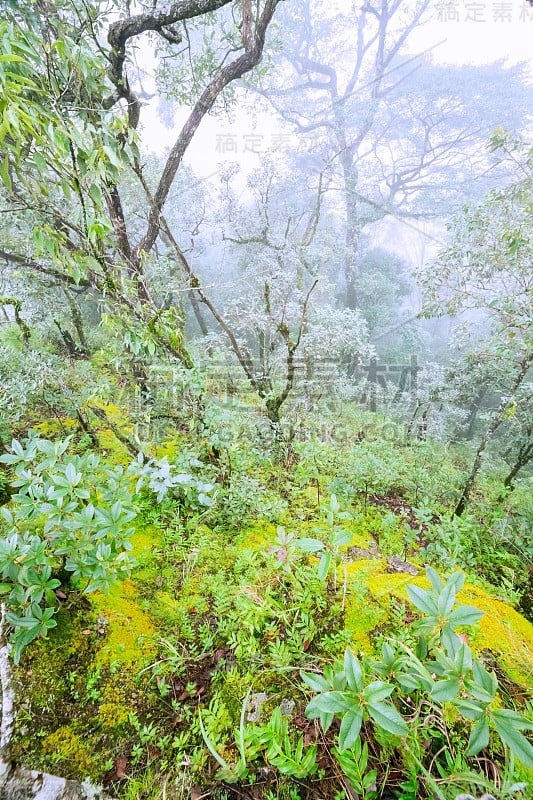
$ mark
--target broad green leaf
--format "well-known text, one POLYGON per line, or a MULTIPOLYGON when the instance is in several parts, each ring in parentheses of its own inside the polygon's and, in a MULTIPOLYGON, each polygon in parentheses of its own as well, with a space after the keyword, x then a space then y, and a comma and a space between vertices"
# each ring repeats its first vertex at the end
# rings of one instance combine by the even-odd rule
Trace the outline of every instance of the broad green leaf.
POLYGON ((37 150, 32 153, 32 159, 42 176, 43 178, 48 172, 48 166, 45 159, 40 152, 37 150))
POLYGON ((336 691, 329 691, 318 695, 310 701, 306 708, 306 715, 314 714, 316 716, 321 712, 337 714, 352 710, 353 705, 347 697, 345 693, 336 691))
POLYGON ((36 629, 38 625, 38 620, 31 616, 20 616, 12 612, 7 612, 6 617, 9 624, 16 628, 32 629, 36 629))
POLYGON ((376 783, 377 775, 377 770, 374 769, 365 774, 362 781, 362 786, 367 790, 374 784, 376 783))
POLYGON ((61 185, 63 193, 67 200, 70 200, 72 196, 72 191, 69 183, 66 177, 63 177, 61 181, 61 185))
POLYGON ((391 705, 380 702, 368 703, 367 708, 370 715, 377 725, 389 732, 396 735, 405 736, 408 732, 408 728, 406 722, 395 708, 391 705))
POLYGON ((331 713, 322 712, 318 716, 322 729, 326 733, 329 729, 334 721, 335 715, 331 713))
POLYGON ((487 704, 491 703, 494 698, 494 695, 487 692, 481 687, 473 681, 465 680, 465 687, 475 700, 487 704))
POLYGON ((395 658, 395 654, 393 648, 387 643, 382 644, 382 658, 386 665, 388 666, 392 664, 395 658))
POLYGON ((492 696, 496 693, 498 686, 498 682, 495 674, 486 670, 478 660, 475 660, 473 664, 473 675, 476 683, 483 687, 484 690, 492 696))
POLYGON ((341 529, 336 532, 334 538, 334 542, 335 546, 340 547, 349 544, 352 538, 352 534, 348 531, 341 529))
POLYGON ((462 642, 455 656, 455 668, 457 673, 462 675, 466 672, 470 672, 472 668, 472 654, 468 645, 462 642))
POLYGON ((436 592, 440 593, 443 590, 444 586, 440 577, 436 571, 432 567, 428 566, 426 568, 426 575, 436 592))
POLYGON ((380 681, 376 681, 369 684, 364 688, 363 695, 366 701, 370 703, 380 702, 390 696, 394 690, 394 686, 380 681))
POLYGON ((75 485, 78 481, 78 474, 76 469, 72 463, 68 463, 65 470, 65 475, 70 484, 75 485))
POLYGON ((96 205, 101 206, 103 202, 103 198, 101 190, 97 183, 93 183, 89 188, 89 193, 91 197, 96 204, 96 205))
POLYGON ((440 615, 446 617, 451 611, 455 603, 456 591, 453 582, 448 582, 440 593, 438 599, 438 609, 440 615))
POLYGON ((13 439, 11 443, 11 447, 15 455, 16 455, 20 457, 24 457, 24 450, 21 444, 18 440, 14 439, 13 439))
POLYGON ((320 560, 317 571, 317 575, 320 580, 325 580, 328 574, 330 566, 332 556, 331 552, 327 551, 323 553, 323 554, 320 560))
POLYGON ((304 538, 298 539, 295 543, 298 548, 305 552, 313 553, 314 552, 318 552, 324 549, 324 543, 319 540, 311 538, 304 538))
POLYGON ((467 755, 471 756, 475 755, 488 746, 490 733, 488 722, 484 715, 476 724, 473 728, 470 735, 468 744, 467 755))
POLYGON ((14 464, 19 462, 20 460, 20 456, 14 454, 10 454, 6 453, 7 454, 2 454, 0 457, 0 463, 9 464, 14 464))
POLYGON ((438 617, 438 609, 436 604, 427 592, 416 586, 410 584, 407 588, 407 592, 413 605, 427 615, 438 617))
POLYGON ((341 723, 338 740, 338 746, 340 751, 346 750, 348 748, 356 741, 360 733, 363 716, 362 708, 354 708, 353 710, 346 713, 343 718, 341 723))
POLYGON ((441 638, 444 646, 449 657, 454 658, 458 651, 462 643, 462 642, 458 635, 453 631, 453 627, 448 623, 441 631, 441 638))
POLYGON ((462 701, 462 700, 455 703, 455 705, 460 714, 464 717, 471 720, 479 720, 484 713, 484 708, 478 704, 471 701, 462 701))
POLYGON ((463 587, 465 582, 465 574, 461 572, 456 572, 449 577, 448 582, 450 582, 454 585, 456 593, 460 591, 463 587))
POLYGON ((533 748, 527 739, 506 720, 494 712, 493 717, 494 725, 501 739, 510 749, 515 756, 529 769, 533 769, 533 748))
POLYGON ((428 652, 428 643, 426 637, 422 635, 417 637, 417 642, 415 652, 418 659, 423 659, 427 658, 428 652))
POLYGON ((330 688, 329 684, 322 675, 307 673, 301 670, 300 674, 303 681, 314 691, 318 692, 322 692, 326 691, 330 688))
POLYGON ((454 627, 459 626, 471 625, 479 621, 483 617, 484 612, 472 606, 461 605, 454 611, 450 615, 448 619, 449 624, 454 627))
POLYGON ((39 634, 38 628, 34 627, 32 629, 24 630, 17 630, 13 637, 13 659, 15 664, 19 665, 21 653, 25 646, 32 642, 39 634))
POLYGON ((459 681, 456 679, 449 679, 436 682, 431 692, 431 698, 435 701, 441 703, 452 701, 457 695, 459 691, 459 681))
POLYGON ((396 679, 401 686, 408 691, 412 691, 420 688, 421 684, 420 678, 414 674, 408 673, 399 673, 396 677, 396 679))
POLYGON ((348 686, 353 692, 357 692, 361 691, 363 684, 362 669, 358 660, 351 650, 347 647, 344 657, 344 670, 348 686))
POLYGON ((520 714, 510 709, 498 709, 493 712, 494 721, 498 720, 502 722, 506 725, 509 725, 518 730, 526 729, 527 730, 533 730, 533 723, 520 714))
POLYGON ((335 494, 331 494, 329 506, 331 511, 334 513, 338 513, 338 512, 340 508, 339 503, 335 494))

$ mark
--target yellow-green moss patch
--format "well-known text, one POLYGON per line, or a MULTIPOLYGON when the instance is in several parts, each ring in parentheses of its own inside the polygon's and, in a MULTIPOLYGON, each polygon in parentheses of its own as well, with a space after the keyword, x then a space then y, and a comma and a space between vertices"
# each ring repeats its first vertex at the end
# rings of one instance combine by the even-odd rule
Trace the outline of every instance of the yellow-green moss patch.
POLYGON ((509 605, 491 596, 481 588, 467 583, 457 597, 462 603, 474 605, 485 612, 475 633, 471 638, 471 644, 476 649, 488 649, 500 655, 502 663, 511 678, 519 683, 531 686, 533 681, 533 625, 509 605))
MULTIPOLYGON (((498 655, 505 670, 513 680, 524 685, 530 684, 533 673, 533 626, 520 614, 507 604, 491 596, 485 589, 467 583, 458 596, 458 602, 475 606, 485 613, 471 635, 470 642, 475 652, 489 649, 498 655)), ((412 584, 428 589, 429 583, 424 575, 414 576, 402 573, 387 573, 384 568, 384 562, 377 559, 361 559, 348 565, 346 626, 365 652, 367 644, 365 638, 377 625, 385 621, 394 596, 409 603, 407 586, 412 584), (366 587, 371 597, 361 598, 361 586, 366 587)))
POLYGON ((358 650, 368 655, 372 653, 373 647, 370 637, 370 633, 387 619, 388 606, 369 596, 368 585, 373 573, 384 568, 384 562, 377 559, 361 559, 350 563, 343 564, 337 571, 337 581, 343 580, 346 573, 346 591, 345 626, 351 636, 354 647, 358 650))
POLYGON ((79 423, 75 420, 71 418, 61 418, 59 419, 48 419, 34 425, 33 429, 43 437, 49 439, 55 439, 56 436, 62 437, 66 435, 65 432, 69 433, 73 431, 78 427, 79 423))
POLYGON ((260 519, 258 522, 246 528, 236 541, 235 545, 246 547, 247 546, 257 550, 264 549, 267 545, 274 544, 276 537, 277 529, 276 525, 260 519))
POLYGON ((108 594, 95 593, 92 598, 92 604, 107 623, 107 635, 105 644, 97 655, 97 663, 101 664, 117 662, 127 665, 134 665, 143 666, 156 656, 156 631, 149 616, 140 606, 137 590, 131 580, 126 580, 115 586, 108 594))
POLYGON ((62 765, 72 777, 82 777, 90 774, 93 763, 92 757, 88 746, 81 737, 76 734, 68 727, 64 726, 45 737, 42 743, 43 754, 49 756, 51 763, 62 765))

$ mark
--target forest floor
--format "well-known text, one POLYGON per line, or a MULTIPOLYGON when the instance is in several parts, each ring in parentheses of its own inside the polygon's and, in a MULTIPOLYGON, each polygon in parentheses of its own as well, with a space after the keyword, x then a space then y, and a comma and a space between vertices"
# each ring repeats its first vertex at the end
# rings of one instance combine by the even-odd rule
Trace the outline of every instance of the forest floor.
MULTIPOLYGON (((444 577, 461 571, 466 579, 455 600, 484 612, 479 622, 459 627, 462 640, 499 683, 493 704, 532 714, 527 692, 533 678, 533 627, 531 623, 531 567, 522 554, 532 510, 527 480, 518 483, 515 491, 496 504, 501 467, 496 461, 482 476, 467 514, 460 518, 450 516, 471 455, 468 445, 448 447, 434 441, 391 441, 360 436, 367 416, 348 408, 342 442, 312 437, 283 448, 253 432, 253 421, 232 417, 215 435, 175 430, 152 454, 210 484, 211 506, 174 491, 159 499, 146 487, 138 492, 132 542, 137 565, 129 577, 114 584, 110 592, 84 596, 74 589, 61 591, 56 629, 26 648, 16 670, 17 716, 12 755, 17 762, 69 778, 89 778, 121 798, 154 800, 211 797, 270 799, 374 797, 414 800, 432 795, 447 800, 462 792, 526 799, 530 771, 493 740, 472 758, 465 753, 472 723, 459 716, 453 703, 422 700, 416 708, 399 701, 410 732, 400 740, 365 716, 362 725, 363 750, 352 744, 352 761, 359 771, 357 778, 338 754, 339 721, 335 718, 327 731, 305 710, 314 693, 300 674, 321 675, 341 660, 347 648, 378 678, 387 645, 415 653, 420 637, 416 626, 421 612, 411 602, 407 586, 431 589, 428 563, 444 577)), ((128 464, 132 456, 102 423, 98 432, 100 455, 111 463, 128 464)), ((35 426, 40 435, 54 438, 71 432, 68 419, 35 426)), ((70 446, 83 450, 90 445, 76 433, 70 446)))

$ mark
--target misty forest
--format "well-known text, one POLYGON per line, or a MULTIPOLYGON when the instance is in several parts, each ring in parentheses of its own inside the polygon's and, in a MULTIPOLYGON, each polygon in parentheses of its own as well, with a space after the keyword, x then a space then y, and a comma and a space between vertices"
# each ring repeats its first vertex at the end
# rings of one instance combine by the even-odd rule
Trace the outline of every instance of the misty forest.
POLYGON ((531 414, 533 342, 533 86, 530 55, 501 48, 507 25, 533 34, 533 2, 442 2, 419 0, 0 0, 0 798, 84 800, 526 800, 533 796, 533 540, 533 418, 531 414))

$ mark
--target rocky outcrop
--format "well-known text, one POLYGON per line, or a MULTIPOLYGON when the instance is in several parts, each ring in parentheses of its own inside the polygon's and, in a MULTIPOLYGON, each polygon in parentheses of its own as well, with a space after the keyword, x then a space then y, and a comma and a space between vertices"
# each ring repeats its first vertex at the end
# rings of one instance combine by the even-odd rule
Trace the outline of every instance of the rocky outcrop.
POLYGON ((105 800, 102 792, 88 783, 80 783, 55 776, 26 769, 20 766, 9 769, 4 775, 3 783, 0 787, 0 800, 105 800))

